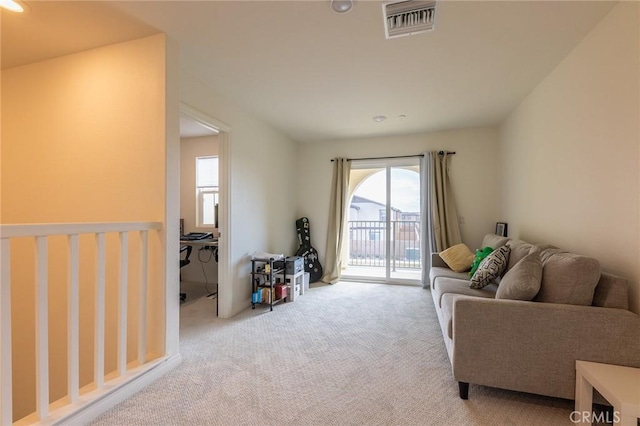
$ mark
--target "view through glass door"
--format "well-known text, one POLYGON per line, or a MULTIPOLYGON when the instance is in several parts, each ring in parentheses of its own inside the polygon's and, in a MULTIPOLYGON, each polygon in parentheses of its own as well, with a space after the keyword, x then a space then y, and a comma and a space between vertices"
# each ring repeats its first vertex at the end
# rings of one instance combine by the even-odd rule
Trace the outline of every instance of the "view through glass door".
POLYGON ((353 161, 350 178, 350 190, 351 196, 348 223, 348 245, 346 267, 342 274, 342 278, 382 282, 421 281, 420 230, 420 170, 418 158, 405 158, 396 160, 380 161, 374 163, 353 161))

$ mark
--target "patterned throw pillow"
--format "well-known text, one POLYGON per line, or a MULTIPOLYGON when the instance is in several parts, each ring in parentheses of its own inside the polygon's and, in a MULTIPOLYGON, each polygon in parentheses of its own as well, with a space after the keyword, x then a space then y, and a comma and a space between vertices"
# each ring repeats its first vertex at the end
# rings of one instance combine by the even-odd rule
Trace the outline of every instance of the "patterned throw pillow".
POLYGON ((507 244, 503 246, 495 250, 483 260, 470 280, 470 288, 479 289, 488 285, 501 275, 507 267, 510 252, 510 248, 507 244))

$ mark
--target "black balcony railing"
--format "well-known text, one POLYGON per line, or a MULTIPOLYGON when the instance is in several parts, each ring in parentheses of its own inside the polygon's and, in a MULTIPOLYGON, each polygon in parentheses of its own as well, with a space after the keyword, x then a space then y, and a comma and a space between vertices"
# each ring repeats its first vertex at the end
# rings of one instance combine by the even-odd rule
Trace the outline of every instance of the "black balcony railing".
MULTIPOLYGON (((365 266, 382 267, 386 266, 387 234, 387 226, 385 221, 348 221, 349 229, 349 266, 365 266)), ((420 244, 420 221, 390 221, 390 242, 389 246, 390 252, 389 261, 394 272, 396 268, 411 269, 421 269, 420 244)))

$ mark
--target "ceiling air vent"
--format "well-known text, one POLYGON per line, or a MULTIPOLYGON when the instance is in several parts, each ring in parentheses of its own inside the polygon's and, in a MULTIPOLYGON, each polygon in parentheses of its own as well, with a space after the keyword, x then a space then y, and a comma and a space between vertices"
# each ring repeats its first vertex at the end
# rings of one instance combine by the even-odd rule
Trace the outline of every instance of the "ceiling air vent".
POLYGON ((391 38, 415 34, 427 31, 432 30, 434 26, 436 6, 436 1, 407 0, 405 1, 395 1, 383 3, 383 10, 386 38, 391 38))

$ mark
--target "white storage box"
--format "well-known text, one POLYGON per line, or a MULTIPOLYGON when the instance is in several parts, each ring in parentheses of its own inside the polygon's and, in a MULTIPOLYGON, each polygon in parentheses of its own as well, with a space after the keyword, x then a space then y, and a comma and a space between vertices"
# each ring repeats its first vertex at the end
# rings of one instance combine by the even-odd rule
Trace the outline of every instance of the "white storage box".
POLYGON ((283 274, 275 274, 276 281, 285 282, 289 289, 287 296, 287 302, 291 302, 295 301, 296 297, 300 296, 303 292, 303 278, 304 274, 302 271, 293 275, 286 275, 286 283, 283 274))
POLYGON ((309 290, 310 273, 306 272, 304 274, 303 280, 303 284, 301 292, 301 294, 303 294, 307 291, 309 290))

